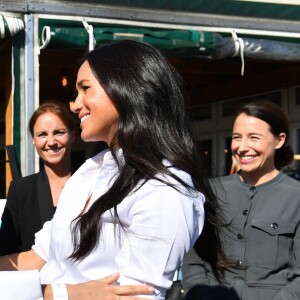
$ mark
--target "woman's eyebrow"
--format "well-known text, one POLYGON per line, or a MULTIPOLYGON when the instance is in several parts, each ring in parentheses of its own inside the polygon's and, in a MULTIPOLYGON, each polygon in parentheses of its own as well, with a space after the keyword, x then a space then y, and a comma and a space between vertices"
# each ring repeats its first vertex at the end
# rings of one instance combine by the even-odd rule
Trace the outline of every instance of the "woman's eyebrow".
POLYGON ((91 81, 87 79, 83 79, 81 80, 75 84, 77 85, 75 86, 81 87, 90 82, 91 81))

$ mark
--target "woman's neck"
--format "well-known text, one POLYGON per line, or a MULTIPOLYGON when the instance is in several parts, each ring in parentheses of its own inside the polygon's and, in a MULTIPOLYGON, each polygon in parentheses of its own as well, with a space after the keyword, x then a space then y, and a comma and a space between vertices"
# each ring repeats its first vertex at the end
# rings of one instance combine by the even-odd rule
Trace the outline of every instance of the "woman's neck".
POLYGON ((53 166, 45 165, 45 171, 47 175, 49 182, 52 197, 53 205, 55 208, 57 206, 60 195, 67 181, 71 176, 71 165, 69 162, 68 164, 64 164, 57 166, 53 166))
POLYGON ((49 179, 50 178, 59 178, 70 177, 72 169, 71 168, 71 162, 70 160, 66 160, 64 161, 63 161, 59 164, 53 165, 45 163, 44 166, 45 171, 49 179))
POLYGON ((242 170, 240 170, 239 174, 242 181, 253 186, 256 186, 267 182, 271 180, 276 177, 279 173, 279 170, 278 170, 274 168, 274 169, 267 172, 245 172, 242 170))

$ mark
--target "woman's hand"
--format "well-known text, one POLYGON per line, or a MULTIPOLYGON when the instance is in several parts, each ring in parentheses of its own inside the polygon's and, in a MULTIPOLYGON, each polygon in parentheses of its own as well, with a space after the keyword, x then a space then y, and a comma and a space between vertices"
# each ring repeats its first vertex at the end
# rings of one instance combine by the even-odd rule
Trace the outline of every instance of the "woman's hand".
MULTIPOLYGON (((116 273, 109 276, 99 280, 94 280, 83 283, 72 285, 67 284, 67 287, 69 300, 122 300, 145 300, 145 298, 134 297, 134 295, 143 294, 151 294, 154 292, 154 288, 144 285, 113 285, 119 278, 119 274, 116 273)), ((49 284, 44 291, 44 299, 48 300, 53 299, 52 296, 51 286, 49 284)))

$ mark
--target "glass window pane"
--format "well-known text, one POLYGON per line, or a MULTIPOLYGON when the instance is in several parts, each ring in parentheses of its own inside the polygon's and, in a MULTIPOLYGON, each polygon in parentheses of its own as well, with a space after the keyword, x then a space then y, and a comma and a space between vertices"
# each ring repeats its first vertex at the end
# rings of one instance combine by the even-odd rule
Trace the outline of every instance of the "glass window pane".
POLYGON ((300 105, 300 87, 299 87, 295 89, 295 105, 300 105))
POLYGON ((198 142, 198 146, 199 150, 203 156, 204 157, 204 161, 205 165, 206 165, 210 168, 209 171, 211 175, 212 173, 212 140, 208 139, 209 140, 202 140, 198 142))
POLYGON ((212 106, 210 105, 200 105, 202 106, 192 107, 191 110, 191 114, 192 120, 196 121, 200 121, 212 119, 212 106))

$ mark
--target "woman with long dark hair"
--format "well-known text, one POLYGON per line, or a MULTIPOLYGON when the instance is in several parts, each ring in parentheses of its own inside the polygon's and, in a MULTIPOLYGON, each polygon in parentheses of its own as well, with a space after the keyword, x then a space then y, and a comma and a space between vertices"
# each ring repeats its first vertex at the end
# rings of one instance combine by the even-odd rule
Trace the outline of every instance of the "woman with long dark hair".
MULTIPOLYGON (((106 276, 116 271, 120 273, 119 285, 146 284, 154 287, 155 292, 151 295, 151 299, 164 299, 165 291, 171 286, 174 273, 181 263, 184 256, 193 245, 201 233, 205 217, 210 226, 213 243, 208 244, 213 251, 218 250, 218 263, 222 264, 224 258, 218 234, 218 225, 219 219, 217 202, 209 183, 208 173, 191 133, 186 90, 180 76, 162 54, 156 49, 148 44, 132 41, 121 41, 102 45, 97 49, 86 54, 78 72, 76 87, 78 94, 76 100, 71 109, 77 114, 81 122, 81 139, 89 142, 104 141, 109 147, 83 164, 67 183, 52 222, 46 225, 36 236, 36 241, 32 251, 39 263, 42 284, 51 284, 54 292, 63 284, 75 284, 106 276), (206 210, 204 215, 204 201, 206 210)), ((26 264, 22 264, 19 255, 18 269, 24 269, 26 264)), ((48 285, 45 290, 45 296, 51 290, 48 285)))

